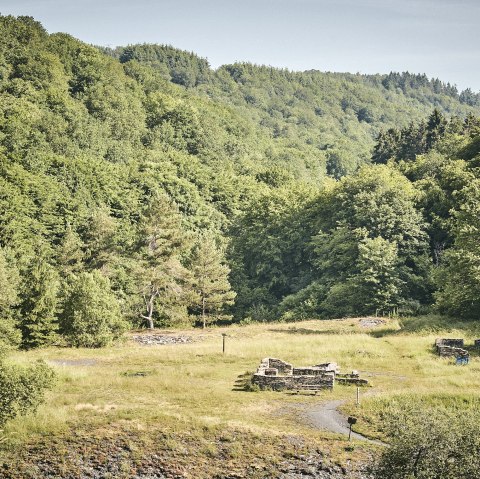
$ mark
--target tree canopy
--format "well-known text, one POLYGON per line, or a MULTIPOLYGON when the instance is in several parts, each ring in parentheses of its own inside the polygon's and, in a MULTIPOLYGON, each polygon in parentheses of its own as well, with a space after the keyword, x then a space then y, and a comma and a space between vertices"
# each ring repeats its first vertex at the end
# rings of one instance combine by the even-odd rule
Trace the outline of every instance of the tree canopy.
POLYGON ((264 320, 343 316, 400 310, 410 313, 437 307, 447 314, 475 317, 477 292, 475 236, 480 127, 478 95, 468 90, 459 93, 453 85, 411 73, 369 75, 291 71, 239 62, 213 70, 204 58, 164 45, 132 45, 115 49, 95 48, 62 33, 50 34, 31 17, 1 16, 0 27, 0 323, 8 344, 34 348, 65 338, 72 344, 100 346, 115 338, 128 326, 170 326, 249 318, 264 320), (460 277, 469 284, 461 293, 457 287, 460 277))

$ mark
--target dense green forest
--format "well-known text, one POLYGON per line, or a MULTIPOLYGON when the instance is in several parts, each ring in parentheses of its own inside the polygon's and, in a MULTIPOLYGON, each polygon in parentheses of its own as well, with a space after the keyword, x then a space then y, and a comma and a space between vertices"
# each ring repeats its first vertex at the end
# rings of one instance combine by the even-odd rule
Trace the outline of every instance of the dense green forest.
POLYGON ((368 76, 310 71, 301 73, 248 64, 225 65, 214 71, 204 58, 166 46, 142 45, 108 49, 87 45, 66 34, 49 34, 31 17, 0 17, 0 318, 3 341, 29 348, 53 343, 95 347, 108 344, 129 328, 196 324, 204 326, 219 320, 243 321, 337 317, 398 311, 410 314, 436 309, 448 315, 476 319, 480 304, 478 229, 480 202, 480 96, 468 90, 459 93, 454 86, 409 73, 368 76))

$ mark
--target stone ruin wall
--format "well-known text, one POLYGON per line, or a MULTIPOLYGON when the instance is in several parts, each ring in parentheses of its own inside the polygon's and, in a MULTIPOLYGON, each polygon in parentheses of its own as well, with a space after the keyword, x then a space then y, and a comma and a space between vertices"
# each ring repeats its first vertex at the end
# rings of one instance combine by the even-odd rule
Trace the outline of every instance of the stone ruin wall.
POLYGON ((276 358, 266 358, 261 361, 256 373, 253 375, 252 382, 262 389, 268 388, 279 391, 282 390, 309 389, 316 390, 327 389, 332 390, 335 380, 343 384, 355 384, 359 386, 364 386, 368 384, 368 380, 360 379, 358 373, 354 371, 350 374, 340 374, 337 363, 325 363, 309 367, 303 367, 295 368, 290 364, 276 358))
POLYGON ((333 389, 334 381, 334 375, 330 373, 326 374, 313 376, 295 376, 291 375, 287 376, 273 376, 257 374, 253 375, 252 383, 258 385, 261 389, 265 389, 269 388, 276 391, 287 390, 296 390, 313 386, 317 389, 333 389))
POLYGON ((435 342, 435 346, 438 354, 441 357, 468 357, 469 355, 468 351, 464 347, 464 339, 437 338, 435 342))

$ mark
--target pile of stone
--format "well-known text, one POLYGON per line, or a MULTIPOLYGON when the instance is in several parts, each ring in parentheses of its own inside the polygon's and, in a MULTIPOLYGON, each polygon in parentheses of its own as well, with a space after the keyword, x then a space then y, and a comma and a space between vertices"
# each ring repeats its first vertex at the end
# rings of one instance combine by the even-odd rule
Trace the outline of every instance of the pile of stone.
POLYGON ((190 343, 193 341, 191 337, 187 336, 160 335, 157 334, 140 334, 132 336, 132 340, 140 344, 145 345, 160 345, 183 344, 190 343))
POLYGON ((436 338, 435 345, 438 355, 442 357, 455 357, 468 358, 470 353, 464 348, 464 340, 462 339, 440 338, 436 338))
POLYGON ((363 386, 368 384, 367 380, 359 378, 358 372, 354 371, 350 374, 341 374, 338 366, 336 362, 324 363, 307 367, 294 367, 290 364, 276 358, 264 358, 261 362, 257 370, 252 379, 252 383, 263 389, 270 389, 278 391, 285 390, 312 390, 333 389, 335 380, 343 384, 354 384, 363 386))
POLYGON ((359 323, 360 326, 364 328, 371 328, 379 326, 386 324, 386 321, 382 319, 367 317, 368 318, 361 319, 359 323))

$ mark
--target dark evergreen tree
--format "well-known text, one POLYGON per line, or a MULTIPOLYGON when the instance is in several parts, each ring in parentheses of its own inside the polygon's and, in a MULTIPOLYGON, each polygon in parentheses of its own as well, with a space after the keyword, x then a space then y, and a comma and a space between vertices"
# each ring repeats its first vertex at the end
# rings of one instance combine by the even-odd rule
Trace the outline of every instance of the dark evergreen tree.
POLYGON ((20 306, 20 326, 22 333, 22 342, 25 347, 30 348, 48 345, 55 341, 57 337, 58 323, 57 319, 59 290, 60 286, 58 275, 54 267, 50 265, 45 257, 39 256, 34 258, 26 272, 22 292, 23 299, 20 306))
POLYGON ((386 131, 381 131, 378 136, 376 142, 373 152, 372 157, 372 161, 375 163, 386 164, 389 159, 396 158, 399 146, 401 135, 399 131, 393 128, 386 131))
POLYGON ((226 260, 223 252, 218 248, 213 239, 207 235, 202 235, 194 249, 190 267, 193 276, 192 283, 194 295, 191 307, 197 313, 204 328, 222 317, 222 310, 224 306, 233 304, 236 293, 232 291, 228 277, 230 270, 226 264, 226 260))
POLYGON ((435 108, 433 112, 428 119, 426 129, 425 146, 427 151, 431 150, 435 145, 443 136, 445 132, 447 124, 447 121, 443 114, 436 108, 435 108))

